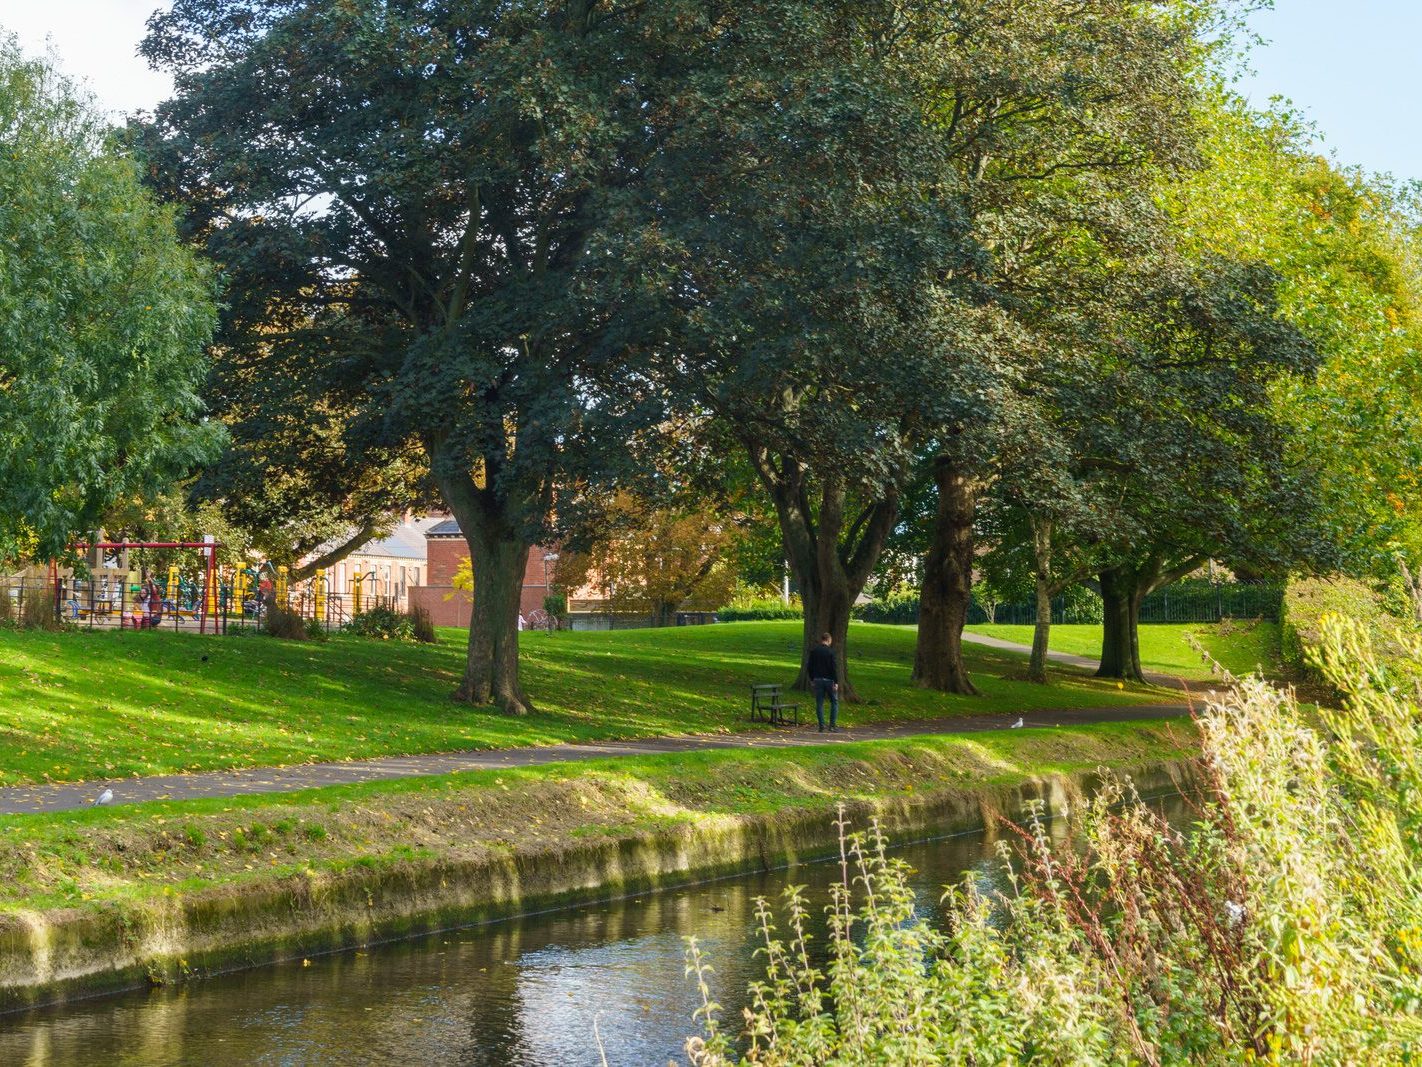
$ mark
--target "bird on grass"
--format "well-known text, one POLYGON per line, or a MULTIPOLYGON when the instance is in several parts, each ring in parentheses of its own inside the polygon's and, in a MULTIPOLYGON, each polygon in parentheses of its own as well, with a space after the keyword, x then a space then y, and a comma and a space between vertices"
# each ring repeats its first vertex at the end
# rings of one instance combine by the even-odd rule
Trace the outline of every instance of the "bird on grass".
POLYGON ((105 788, 92 803, 92 806, 101 806, 111 804, 115 796, 110 788, 105 788))
POLYGON ((1012 729, 1023 728, 1025 724, 1023 718, 1019 717, 1020 718, 1009 727, 1012 729))

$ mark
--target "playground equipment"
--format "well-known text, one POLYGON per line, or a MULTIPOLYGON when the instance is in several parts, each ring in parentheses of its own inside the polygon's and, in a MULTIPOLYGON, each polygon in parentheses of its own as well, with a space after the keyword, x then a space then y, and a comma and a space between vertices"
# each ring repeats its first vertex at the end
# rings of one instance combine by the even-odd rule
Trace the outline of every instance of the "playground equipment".
POLYGON ((166 611, 172 611, 176 625, 184 613, 197 619, 199 633, 218 632, 219 624, 216 553, 221 546, 210 537, 200 542, 160 542, 108 541, 71 544, 72 551, 91 556, 90 578, 86 581, 75 576, 61 579, 57 562, 50 563, 50 580, 57 611, 67 606, 72 622, 87 619, 92 626, 97 618, 106 621, 116 616, 119 626, 149 625, 166 611), (167 580, 161 591, 162 602, 158 606, 144 598, 141 580, 130 568, 130 553, 148 550, 196 550, 202 557, 201 583, 189 583, 186 591, 178 566, 168 567, 167 580), (107 565, 111 556, 117 566, 107 565))
POLYGON ((295 580, 290 567, 269 562, 219 567, 216 560, 219 544, 207 538, 201 542, 107 541, 71 545, 72 552, 88 556, 87 567, 61 570, 56 562, 29 580, 33 588, 46 590, 58 615, 73 624, 100 627, 162 628, 199 633, 222 633, 251 626, 261 628, 268 613, 276 607, 331 630, 357 615, 381 607, 394 607, 396 595, 388 580, 372 568, 352 574, 344 590, 332 570, 318 569, 309 579, 295 580))

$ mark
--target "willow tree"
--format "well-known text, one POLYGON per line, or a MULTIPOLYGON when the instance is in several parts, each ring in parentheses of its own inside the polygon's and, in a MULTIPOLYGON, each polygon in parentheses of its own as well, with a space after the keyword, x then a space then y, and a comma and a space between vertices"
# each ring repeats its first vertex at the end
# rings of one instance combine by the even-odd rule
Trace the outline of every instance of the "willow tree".
POLYGON ((365 454, 416 452, 468 542, 478 585, 460 698, 522 714, 530 705, 519 681, 517 607, 529 547, 546 531, 558 485, 618 454, 600 449, 600 426, 619 445, 645 406, 619 403, 609 392, 636 378, 625 362, 636 349, 604 332, 610 297, 599 286, 614 200, 638 182, 654 145, 650 131, 662 81, 673 77, 705 23, 696 3, 640 5, 611 0, 431 0, 369 4, 333 4, 308 0, 180 0, 152 18, 143 53, 175 78, 176 95, 158 108, 149 138, 155 178, 190 206, 194 234, 223 268, 231 287, 219 352, 241 352, 252 374, 302 390, 321 409, 341 412, 341 447, 365 454))
POLYGON ((112 505, 132 496, 160 491, 206 460, 221 443, 220 425, 203 423, 198 389, 207 370, 206 346, 215 324, 212 276, 179 241, 172 216, 143 189, 137 168, 114 148, 99 112, 44 62, 25 58, 13 43, 0 36, 0 559, 58 556, 75 536, 91 534, 112 505))

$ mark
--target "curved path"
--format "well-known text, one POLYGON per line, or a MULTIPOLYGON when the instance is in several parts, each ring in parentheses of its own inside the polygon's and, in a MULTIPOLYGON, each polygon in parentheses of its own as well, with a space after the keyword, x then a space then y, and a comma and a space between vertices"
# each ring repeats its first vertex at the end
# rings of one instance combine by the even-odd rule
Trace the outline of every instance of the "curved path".
MULTIPOLYGON (((846 727, 836 734, 821 734, 811 726, 730 734, 682 736, 419 755, 378 757, 374 759, 72 783, 0 787, 0 816, 62 811, 89 807, 106 788, 113 791, 113 803, 233 797, 464 771, 502 769, 625 756, 742 748, 776 748, 825 745, 936 734, 960 734, 1012 728, 1020 717, 1026 727, 1070 726, 1178 717, 1190 711, 1186 704, 1158 704, 1062 710, 1041 710, 877 723, 846 727)), ((1024 646, 967 633, 964 639, 1013 652, 1027 651, 1024 646)), ((1050 658, 1075 666, 1095 667, 1095 661, 1053 652, 1050 658)), ((1151 681, 1174 688, 1189 688, 1178 679, 1152 675, 1151 681)))

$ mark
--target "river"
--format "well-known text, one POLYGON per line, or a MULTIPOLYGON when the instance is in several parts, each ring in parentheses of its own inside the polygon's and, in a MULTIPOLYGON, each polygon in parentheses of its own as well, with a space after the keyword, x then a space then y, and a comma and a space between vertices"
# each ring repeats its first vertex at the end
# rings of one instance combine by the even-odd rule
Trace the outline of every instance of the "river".
MULTIPOLYGON (((0 1065, 113 1067, 361 1065, 485 1065, 502 1067, 598 1065, 595 1023, 611 1067, 685 1062, 682 1050, 698 1000, 684 972, 684 936, 696 934, 716 972, 711 983, 725 1019, 737 1020, 747 981, 757 974, 752 938, 754 899, 777 896, 787 884, 807 884, 817 909, 828 900, 828 886, 838 875, 838 864, 817 863, 661 891, 228 975, 178 988, 155 988, 0 1018, 0 1065)), ((1002 884, 997 847, 979 832, 906 845, 894 851, 914 868, 913 883, 925 916, 935 919, 942 886, 971 873, 985 888, 1002 884)), ((1179 798, 1167 805, 1172 818, 1182 817, 1179 798)))

